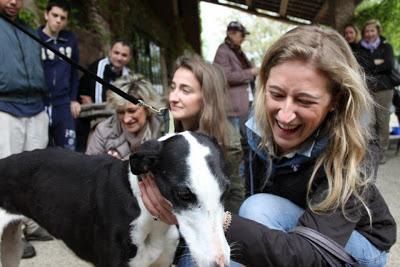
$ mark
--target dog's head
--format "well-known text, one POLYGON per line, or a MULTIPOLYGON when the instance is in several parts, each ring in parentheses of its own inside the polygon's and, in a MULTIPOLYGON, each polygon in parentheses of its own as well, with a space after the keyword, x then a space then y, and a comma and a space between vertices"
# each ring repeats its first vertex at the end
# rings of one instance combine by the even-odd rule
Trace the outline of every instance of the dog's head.
POLYGON ((163 137, 156 141, 149 141, 142 144, 137 152, 130 157, 130 164, 132 172, 137 175, 151 171, 161 192, 173 205, 173 212, 176 216, 179 224, 179 229, 187 244, 196 263, 200 266, 228 266, 230 254, 230 250, 223 231, 223 195, 228 186, 228 182, 223 171, 223 159, 221 151, 216 143, 207 136, 196 133, 184 132, 163 137))

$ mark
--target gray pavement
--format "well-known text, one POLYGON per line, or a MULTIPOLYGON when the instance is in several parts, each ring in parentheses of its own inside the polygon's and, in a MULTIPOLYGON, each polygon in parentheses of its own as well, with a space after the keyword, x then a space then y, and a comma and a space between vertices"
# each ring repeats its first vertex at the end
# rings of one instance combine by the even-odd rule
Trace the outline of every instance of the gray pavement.
MULTIPOLYGON (((23 267, 87 267, 91 265, 78 259, 72 252, 68 250, 64 244, 60 241, 49 241, 47 242, 32 242, 37 251, 37 256, 32 259, 22 260, 21 265, 23 267)), ((391 148, 387 153, 388 160, 385 165, 380 165, 378 176, 377 184, 379 188, 384 196, 397 223, 400 223, 400 155, 396 156, 394 154, 394 143, 391 148)), ((389 261, 387 266, 392 267, 400 266, 400 241, 398 241, 391 250, 389 261)), ((399 236, 399 226, 397 232, 397 236, 399 236)))

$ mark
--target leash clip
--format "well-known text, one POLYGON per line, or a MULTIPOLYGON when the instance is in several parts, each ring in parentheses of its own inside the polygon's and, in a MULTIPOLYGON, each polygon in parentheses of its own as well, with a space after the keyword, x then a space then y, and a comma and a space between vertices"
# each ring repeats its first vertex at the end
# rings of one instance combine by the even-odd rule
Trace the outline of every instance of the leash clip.
POLYGON ((163 110, 167 109, 166 108, 162 108, 158 109, 144 102, 143 100, 139 99, 138 100, 138 104, 136 105, 141 106, 142 106, 147 108, 156 113, 160 115, 163 115, 163 110))
POLYGON ((172 114, 168 108, 162 108, 158 109, 144 102, 143 100, 139 99, 138 100, 138 106, 142 106, 147 108, 152 111, 156 113, 163 118, 163 120, 165 128, 165 133, 174 133, 175 131, 174 123, 172 114))

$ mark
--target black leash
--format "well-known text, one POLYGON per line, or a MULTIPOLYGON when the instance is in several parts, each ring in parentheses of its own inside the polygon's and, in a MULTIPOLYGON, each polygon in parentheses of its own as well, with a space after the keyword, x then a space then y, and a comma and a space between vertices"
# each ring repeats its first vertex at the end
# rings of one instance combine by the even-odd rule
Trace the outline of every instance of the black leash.
POLYGON ((152 106, 147 104, 143 101, 132 96, 122 91, 113 85, 107 82, 95 74, 94 74, 88 70, 53 48, 43 41, 41 39, 13 21, 11 20, 3 14, 0 13, 1 18, 2 18, 7 22, 27 35, 41 45, 47 49, 51 50, 54 54, 58 56, 64 60, 75 68, 78 69, 89 76, 93 79, 120 96, 125 99, 136 105, 143 106, 163 117, 166 128, 167 133, 173 132, 173 125, 172 116, 170 116, 168 108, 162 108, 158 109, 152 106))

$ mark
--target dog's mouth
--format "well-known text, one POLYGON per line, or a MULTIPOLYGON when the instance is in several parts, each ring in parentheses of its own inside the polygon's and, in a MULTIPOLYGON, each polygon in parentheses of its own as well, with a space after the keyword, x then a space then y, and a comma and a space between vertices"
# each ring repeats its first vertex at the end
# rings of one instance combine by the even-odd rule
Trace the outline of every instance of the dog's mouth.
POLYGON ((223 230, 223 214, 224 214, 222 206, 218 210, 210 211, 212 210, 206 211, 199 206, 191 210, 181 211, 177 216, 180 231, 188 246, 193 259, 199 267, 208 266, 217 266, 222 267, 229 266, 230 252, 230 248, 225 237, 223 230))

